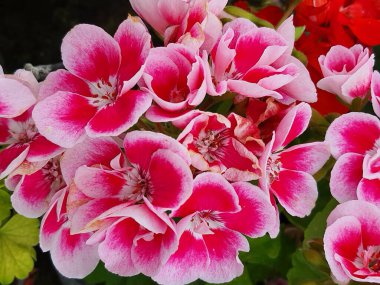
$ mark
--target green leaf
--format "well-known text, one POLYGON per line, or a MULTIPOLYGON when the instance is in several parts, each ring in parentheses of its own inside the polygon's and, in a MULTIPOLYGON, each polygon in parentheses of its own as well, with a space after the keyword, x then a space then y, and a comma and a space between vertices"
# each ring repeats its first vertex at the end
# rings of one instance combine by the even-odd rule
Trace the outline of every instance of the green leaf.
POLYGON ((233 16, 238 17, 245 18, 251 21, 259 26, 273 28, 275 27, 269 22, 256 16, 249 12, 245 10, 235 6, 226 6, 224 10, 227 13, 233 16))
POLYGON ((336 200, 332 198, 324 208, 324 209, 317 213, 309 224, 305 231, 304 236, 305 236, 304 241, 305 242, 306 242, 312 239, 322 239, 326 228, 326 224, 327 218, 331 212, 338 204, 336 200))
POLYGON ((294 48, 292 54, 292 55, 298 59, 305 65, 307 65, 308 61, 307 56, 302 52, 294 48))
POLYGON ((295 41, 296 41, 301 37, 305 30, 305 27, 307 26, 299 26, 295 28, 295 41))
POLYGON ((305 258, 304 251, 302 250, 297 250, 292 257, 292 263, 293 267, 289 271, 287 275, 288 283, 290 285, 302 285, 311 284, 309 285, 316 284, 314 285, 321 284, 334 284, 333 282, 329 283, 325 283, 331 280, 330 275, 326 272, 323 271, 317 266, 308 262, 305 258))
POLYGON ((248 263, 265 264, 271 265, 278 256, 280 252, 281 248, 281 241, 280 236, 272 240, 268 235, 262 236, 264 237, 254 239, 248 238, 250 246, 250 252, 247 253, 243 252, 240 256, 243 261, 248 263))
POLYGON ((15 277, 22 279, 26 278, 31 270, 33 269, 34 261, 36 257, 33 247, 38 244, 38 235, 39 231, 38 229, 39 223, 37 219, 29 219, 17 214, 16 214, 6 223, 0 228, 0 283, 5 284, 9 284, 13 281, 15 277))
POLYGON ((0 189, 0 226, 2 222, 9 217, 11 212, 12 206, 10 200, 10 195, 6 192, 0 189))

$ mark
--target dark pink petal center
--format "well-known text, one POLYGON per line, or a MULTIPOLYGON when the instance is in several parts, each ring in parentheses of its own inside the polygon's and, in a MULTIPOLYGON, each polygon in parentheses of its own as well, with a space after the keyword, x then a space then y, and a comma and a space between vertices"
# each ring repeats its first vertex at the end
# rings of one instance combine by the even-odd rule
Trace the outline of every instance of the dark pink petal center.
POLYGON ((228 145, 228 141, 230 137, 229 133, 229 129, 224 129, 222 130, 209 130, 204 133, 199 134, 198 138, 196 141, 196 146, 200 154, 210 163, 220 159, 223 155, 223 151, 220 150, 228 145))
POLYGON ((25 121, 21 121, 11 120, 8 124, 9 132, 11 136, 11 141, 15 143, 25 143, 29 142, 34 139, 39 132, 38 131, 32 119, 29 119, 25 121))
POLYGON ((357 267, 357 268, 361 269, 366 268, 364 269, 369 269, 371 272, 380 273, 380 246, 370 246, 365 250, 359 249, 358 256, 354 262, 357 267))
POLYGON ((190 227, 193 232, 199 234, 203 235, 204 234, 213 234, 212 229, 218 228, 223 225, 222 224, 221 220, 216 212, 211 210, 206 210, 208 211, 199 211, 195 213, 191 220, 191 225, 190 227))
POLYGON ((278 179, 279 173, 280 173, 282 164, 279 157, 277 156, 272 155, 272 156, 268 158, 267 164, 267 168, 266 169, 268 174, 269 180, 269 184, 270 184, 278 179))
POLYGON ((139 168, 138 166, 130 166, 127 170, 126 184, 124 188, 125 198, 137 202, 141 201, 145 196, 149 201, 151 198, 152 186, 150 176, 148 172, 139 168))

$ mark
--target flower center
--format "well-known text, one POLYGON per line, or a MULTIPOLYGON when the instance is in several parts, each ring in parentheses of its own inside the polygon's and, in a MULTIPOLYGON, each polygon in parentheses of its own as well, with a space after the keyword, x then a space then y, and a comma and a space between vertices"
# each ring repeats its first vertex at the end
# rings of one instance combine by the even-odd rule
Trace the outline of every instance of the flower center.
POLYGON ((151 184, 150 177, 148 173, 139 169, 138 167, 133 167, 128 168, 127 171, 126 183, 124 187, 124 195, 123 195, 126 199, 131 200, 138 202, 142 200, 144 196, 149 199, 151 198, 151 188, 152 190, 151 184))
POLYGON ((107 80, 102 79, 95 84, 94 85, 90 85, 91 87, 91 92, 94 96, 92 102, 93 105, 98 107, 101 108, 106 105, 113 103, 115 101, 118 94, 118 90, 116 82, 117 81, 113 78, 109 78, 109 80, 105 81, 107 80))
POLYGON ((269 182, 270 184, 277 180, 280 172, 281 171, 281 167, 282 165, 280 160, 279 157, 272 155, 272 156, 268 158, 267 165, 266 169, 269 177, 269 182))
POLYGON ((14 143, 25 143, 29 142, 39 133, 32 119, 28 119, 28 120, 21 122, 13 120, 10 120, 9 127, 9 132, 11 136, 11 141, 14 143))
POLYGON ((229 129, 225 129, 220 131, 210 130, 203 134, 199 136, 196 142, 196 146, 200 154, 209 162, 213 162, 221 157, 221 153, 220 149, 226 146, 228 142, 227 140, 229 137, 229 129))
POLYGON ((192 217, 191 222, 191 230, 195 233, 202 234, 200 235, 206 234, 210 234, 212 233, 211 229, 216 228, 221 226, 221 222, 218 216, 214 211, 209 210, 207 211, 202 211, 198 212, 192 217))
POLYGON ((355 265, 359 268, 367 268, 371 270, 373 272, 380 272, 380 246, 370 246, 365 250, 359 250, 358 256, 355 261, 355 265))
POLYGON ((65 185, 65 183, 62 176, 59 162, 59 158, 53 158, 47 162, 45 166, 41 169, 46 179, 50 181, 52 185, 51 188, 55 190, 59 190, 61 188, 65 185))

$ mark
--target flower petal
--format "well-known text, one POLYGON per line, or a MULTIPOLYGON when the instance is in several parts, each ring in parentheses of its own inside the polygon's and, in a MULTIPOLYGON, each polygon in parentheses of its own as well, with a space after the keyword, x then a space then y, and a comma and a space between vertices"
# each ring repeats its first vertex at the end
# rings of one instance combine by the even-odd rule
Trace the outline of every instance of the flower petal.
POLYGON ((357 200, 357 189, 360 181, 363 175, 363 171, 362 167, 364 158, 362 155, 353 153, 346 153, 341 156, 337 161, 334 166, 331 172, 330 185, 331 194, 338 202, 342 203, 351 200, 357 200))
POLYGON ((121 151, 117 143, 113 139, 105 137, 106 138, 87 139, 83 142, 78 144, 70 149, 66 150, 61 160, 61 169, 63 177, 67 184, 70 184, 74 178, 76 170, 82 165, 91 166, 95 164, 100 165, 109 166, 112 159, 122 152, 121 151))
POLYGON ((151 132, 147 131, 134 131, 127 133, 124 139, 124 147, 126 156, 131 163, 137 164, 143 169, 148 169, 149 163, 154 152, 155 152, 159 149, 166 149, 170 150, 178 155, 187 163, 190 164, 190 158, 188 153, 185 147, 171 137, 158 133, 151 132))
POLYGON ((273 150, 277 150, 284 146, 288 144, 305 131, 308 125, 311 118, 311 114, 312 114, 310 105, 306 103, 300 103, 292 108, 283 118, 280 122, 275 132, 275 140, 273 150))
POLYGON ((29 151, 27 156, 27 160, 31 162, 37 162, 45 160, 52 158, 56 156, 64 151, 64 149, 57 145, 51 142, 41 135, 37 135, 29 144, 30 146, 29 151))
POLYGON ((150 180, 152 189, 151 198, 151 203, 155 206, 171 209, 177 208, 190 197, 193 184, 192 173, 189 166, 184 161, 179 158, 179 156, 170 150, 157 150, 153 155, 150 162, 149 169, 150 180))
POLYGON ((150 93, 137 90, 130 90, 117 97, 116 101, 101 108, 88 123, 86 127, 86 132, 90 137, 111 136, 117 136, 126 131, 135 124, 150 106, 152 101, 150 93))
POLYGON ((91 104, 87 98, 73 93, 65 92, 58 92, 53 95, 46 98, 38 103, 33 110, 33 118, 41 134, 49 140, 58 145, 64 147, 69 148, 84 140, 86 136, 84 128, 96 112, 97 108, 91 104))
POLYGON ((8 147, 0 151, 0 179, 3 179, 19 166, 24 160, 27 156, 29 149, 29 145, 27 144, 16 144, 8 147))
POLYGON ((255 238, 262 236, 269 230, 275 226, 276 220, 276 214, 274 209, 269 200, 269 197, 258 187, 246 182, 238 182, 233 184, 232 184, 239 198, 239 204, 242 208, 241 211, 234 213, 222 213, 220 215, 226 227, 239 232, 250 237, 255 238))
POLYGON ((327 143, 323 142, 312 142, 314 143, 309 143, 297 145, 289 148, 285 150, 280 153, 280 157, 282 168, 299 171, 306 172, 313 175, 320 170, 330 157, 330 152, 327 143))
POLYGON ((11 118, 16 117, 20 115, 36 103, 36 99, 31 90, 21 83, 16 80, 7 78, 0 78, 0 118, 11 118))
POLYGON ((304 172, 289 170, 280 171, 278 179, 273 182, 270 187, 273 193, 277 198, 282 206, 285 208, 288 213, 294 216, 301 217, 309 215, 314 207, 317 199, 318 193, 317 184, 313 177, 309 174, 304 172))
POLYGON ((120 47, 114 39, 101 28, 93 25, 81 24, 76 26, 64 37, 61 49, 64 66, 73 74, 81 78, 95 83, 101 81, 109 82, 110 77, 116 77, 120 64, 120 47))
POLYGON ((380 180, 378 179, 372 179, 370 180, 366 179, 362 179, 359 184, 358 186, 357 195, 359 200, 362 200, 370 202, 375 205, 380 206, 380 190, 379 192, 380 186, 380 180))
POLYGON ((238 196, 230 183, 219 174, 209 172, 205 172, 198 175, 194 180, 194 185, 193 192, 189 199, 177 210, 172 213, 173 216, 179 217, 183 217, 198 211, 209 210, 221 212, 236 212, 240 210, 238 196))
POLYGON ((351 152, 360 154, 364 154, 373 148, 376 142, 380 137, 380 122, 378 118, 372 115, 363 113, 353 112, 354 113, 345 114, 334 120, 327 131, 326 136, 326 141, 329 143, 332 155, 337 158, 346 153, 351 152))

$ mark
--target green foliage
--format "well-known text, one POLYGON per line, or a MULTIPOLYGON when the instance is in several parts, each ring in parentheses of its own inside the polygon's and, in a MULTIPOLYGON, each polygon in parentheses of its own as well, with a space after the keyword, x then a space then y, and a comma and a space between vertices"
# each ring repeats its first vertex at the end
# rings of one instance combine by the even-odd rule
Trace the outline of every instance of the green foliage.
POLYGON ((275 27, 269 22, 263 19, 259 18, 253 14, 245 10, 235 6, 226 6, 224 10, 225 10, 225 12, 233 16, 238 17, 246 18, 254 23, 259 26, 273 28, 275 27))
POLYGON ((39 223, 37 219, 29 219, 17 214, 10 217, 11 211, 11 205, 8 193, 0 189, 0 221, 1 225, 0 230, 0 284, 9 284, 13 281, 15 277, 22 279, 27 277, 29 273, 33 268, 36 255, 33 246, 38 244, 39 223))
POLYGON ((303 34, 305 30, 306 26, 298 26, 300 27, 296 27, 295 30, 295 41, 297 41, 303 34))

